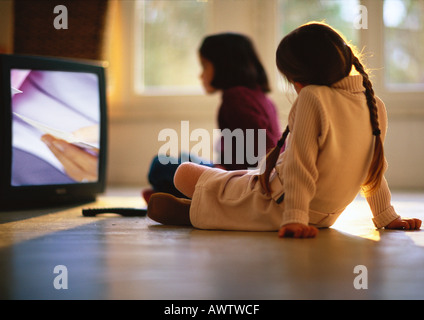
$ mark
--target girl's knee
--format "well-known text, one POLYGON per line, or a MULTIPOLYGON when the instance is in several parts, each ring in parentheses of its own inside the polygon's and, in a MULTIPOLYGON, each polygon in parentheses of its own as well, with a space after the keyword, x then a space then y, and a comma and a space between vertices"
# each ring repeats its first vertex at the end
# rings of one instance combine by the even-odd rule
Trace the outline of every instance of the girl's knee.
POLYGON ((174 184, 177 189, 188 196, 190 196, 185 193, 185 191, 187 184, 187 179, 190 175, 191 167, 192 163, 188 162, 185 162, 180 164, 176 171, 174 175, 174 184))
POLYGON ((194 163, 189 162, 185 162, 180 165, 175 173, 174 178, 174 184, 177 189, 184 194, 189 197, 193 196, 195 186, 200 176, 207 167, 202 166, 194 163))
POLYGON ((190 169, 187 169, 189 162, 184 162, 179 165, 174 175, 174 184, 178 189, 178 186, 187 174, 187 171, 190 169))

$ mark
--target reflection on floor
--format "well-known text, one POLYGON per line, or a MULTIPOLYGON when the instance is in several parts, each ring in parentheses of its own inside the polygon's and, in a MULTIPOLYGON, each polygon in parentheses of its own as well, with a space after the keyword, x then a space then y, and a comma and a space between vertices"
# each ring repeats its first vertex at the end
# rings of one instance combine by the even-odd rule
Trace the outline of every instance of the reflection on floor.
MULTIPOLYGON (((371 221, 370 212, 364 199, 359 197, 346 210, 332 228, 321 230, 316 239, 280 239, 273 232, 247 232, 209 231, 160 225, 146 218, 126 218, 112 215, 90 218, 82 217, 80 207, 0 213, 0 299, 160 299, 255 299, 424 299, 424 230, 411 232, 382 230, 376 230, 371 221)), ((393 203, 399 214, 424 219, 424 193, 393 193, 393 203)), ((139 191, 114 190, 99 198, 92 206, 143 206, 139 191)))

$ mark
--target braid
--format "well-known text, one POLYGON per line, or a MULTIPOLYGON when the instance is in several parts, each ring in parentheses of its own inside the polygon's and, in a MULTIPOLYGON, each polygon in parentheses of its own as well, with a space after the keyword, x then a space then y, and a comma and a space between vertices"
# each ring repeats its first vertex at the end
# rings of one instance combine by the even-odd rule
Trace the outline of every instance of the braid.
POLYGON ((379 129, 378 112, 374 91, 370 80, 367 73, 357 57, 353 56, 353 64, 355 68, 363 77, 363 85, 366 89, 365 93, 370 115, 370 119, 372 128, 372 132, 375 137, 375 143, 374 152, 368 174, 363 185, 362 184, 363 193, 367 196, 372 195, 378 188, 380 186, 383 175, 384 161, 384 154, 380 128, 379 129))
POLYGON ((266 156, 266 167, 264 172, 260 175, 259 176, 259 181, 263 189, 270 195, 271 191, 269 184, 269 179, 272 169, 274 168, 280 153, 281 149, 282 148, 289 133, 289 129, 288 124, 287 126, 281 137, 277 143, 277 144, 266 156))
POLYGON ((362 65, 357 57, 353 57, 353 63, 356 70, 362 75, 363 79, 363 85, 366 90, 365 95, 366 93, 366 98, 370 113, 370 119, 374 135, 377 135, 379 128, 378 115, 375 97, 371 82, 368 75, 364 69, 363 65, 362 65))

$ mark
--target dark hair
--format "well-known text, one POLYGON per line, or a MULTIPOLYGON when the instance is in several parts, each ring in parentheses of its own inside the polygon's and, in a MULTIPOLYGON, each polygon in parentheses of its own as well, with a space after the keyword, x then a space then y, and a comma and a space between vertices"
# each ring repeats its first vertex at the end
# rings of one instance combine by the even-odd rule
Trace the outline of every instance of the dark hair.
MULTIPOLYGON (((290 82, 298 82, 304 84, 324 85, 329 86, 349 75, 353 65, 362 76, 366 99, 370 114, 370 120, 375 141, 375 149, 367 177, 362 186, 364 195, 370 195, 376 191, 380 185, 383 176, 384 158, 383 145, 380 134, 376 101, 371 81, 363 65, 343 38, 338 32, 326 24, 322 23, 308 23, 296 29, 283 38, 277 49, 276 56, 276 63, 279 70, 290 82)), ((289 131, 288 126, 282 137, 275 148, 267 155, 265 172, 260 177, 261 183, 265 190, 269 193, 269 175, 274 166, 289 131)))
POLYGON ((259 59, 253 44, 251 40, 246 36, 235 33, 222 33, 208 36, 204 39, 199 50, 200 55, 212 63, 214 67, 214 77, 210 85, 217 89, 227 89, 236 86, 243 86, 254 89, 258 87, 264 92, 270 91, 267 75, 259 59))

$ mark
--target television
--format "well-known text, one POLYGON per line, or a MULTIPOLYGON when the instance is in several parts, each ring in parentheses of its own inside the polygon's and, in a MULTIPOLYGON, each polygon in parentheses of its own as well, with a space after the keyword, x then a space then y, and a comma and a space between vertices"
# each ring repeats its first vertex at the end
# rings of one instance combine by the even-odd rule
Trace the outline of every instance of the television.
POLYGON ((105 70, 101 63, 93 61, 77 60, 61 58, 7 54, 0 54, 0 210, 27 209, 93 201, 99 193, 105 192, 107 142, 107 112, 105 86, 105 70))

